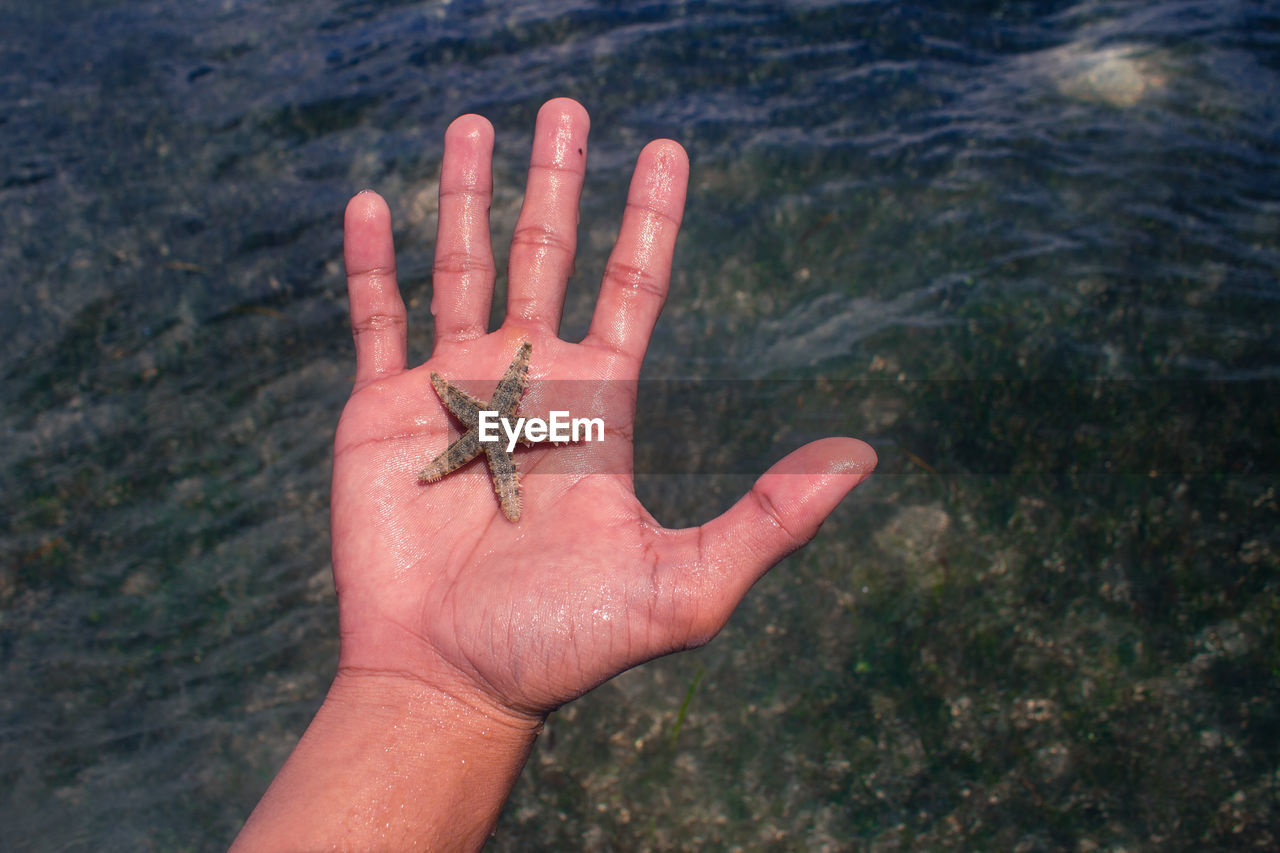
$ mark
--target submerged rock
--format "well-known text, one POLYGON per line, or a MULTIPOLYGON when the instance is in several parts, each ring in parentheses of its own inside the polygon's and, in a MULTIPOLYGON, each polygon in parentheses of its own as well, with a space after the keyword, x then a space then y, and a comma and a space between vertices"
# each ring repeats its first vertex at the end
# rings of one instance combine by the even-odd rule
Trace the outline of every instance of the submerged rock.
POLYGON ((1041 70, 1051 78, 1056 89, 1065 96, 1082 101, 1101 103, 1120 108, 1133 107, 1147 97, 1166 88, 1168 81, 1157 51, 1139 45, 1119 45, 1100 49, 1084 44, 1070 44, 1043 52, 1041 70))

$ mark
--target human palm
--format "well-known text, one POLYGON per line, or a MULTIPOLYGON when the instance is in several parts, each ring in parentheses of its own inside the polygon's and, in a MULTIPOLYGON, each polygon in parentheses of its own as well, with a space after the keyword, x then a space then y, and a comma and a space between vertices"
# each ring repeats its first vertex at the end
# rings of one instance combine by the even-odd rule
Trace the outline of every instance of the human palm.
POLYGON ((434 285, 435 351, 427 364, 406 367, 406 315, 395 281, 389 214, 381 199, 369 192, 355 197, 346 214, 346 257, 357 352, 356 386, 343 414, 335 444, 332 522, 334 567, 342 626, 341 674, 417 679, 506 713, 538 717, 630 666, 658 655, 704 642, 717 632, 751 584, 782 556, 807 541, 840 498, 875 466, 871 448, 850 439, 829 439, 800 449, 780 462, 731 511, 699 528, 666 531, 637 502, 630 477, 635 387, 648 338, 664 301, 689 166, 676 143, 654 142, 642 152, 589 333, 578 345, 558 340, 556 328, 574 255, 578 195, 585 170, 586 114, 573 102, 555 101, 539 113, 527 192, 511 249, 506 321, 496 332, 485 332, 495 279, 487 224, 492 129, 474 115, 456 121, 446 137, 434 285), (520 412, 545 413, 549 404, 587 417, 605 415, 606 439, 597 445, 542 446, 516 452, 525 510, 516 524, 502 516, 482 458, 432 484, 419 484, 416 474, 450 442, 449 417, 427 380, 433 370, 484 400, 524 339, 533 343, 527 390, 520 412), (549 394, 576 388, 575 402, 555 404, 549 394), (608 412, 572 410, 585 401, 608 412))
POLYGON ((346 407, 336 440, 333 517, 335 571, 343 604, 343 667, 423 671, 467 679, 510 708, 537 714, 568 701, 621 669, 688 643, 688 617, 675 606, 679 598, 656 570, 696 561, 696 532, 665 532, 635 499, 630 473, 630 411, 625 423, 611 423, 602 447, 550 446, 517 450, 525 506, 520 521, 512 524, 501 512, 482 456, 437 483, 419 484, 416 472, 449 442, 448 416, 426 381, 431 370, 446 376, 500 374, 523 336, 534 343, 529 396, 538 384, 594 376, 603 388, 635 389, 635 363, 616 355, 537 334, 503 330, 356 391, 346 407), (354 623, 345 619, 352 600, 364 602, 354 623), (654 609, 655 591, 668 606, 654 609))

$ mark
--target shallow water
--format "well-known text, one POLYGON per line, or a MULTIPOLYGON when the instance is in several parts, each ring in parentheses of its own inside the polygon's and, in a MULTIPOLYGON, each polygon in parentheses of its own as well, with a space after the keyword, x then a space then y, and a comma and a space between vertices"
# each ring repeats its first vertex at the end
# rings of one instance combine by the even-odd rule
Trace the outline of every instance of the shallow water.
POLYGON ((671 295, 646 363, 637 451, 638 489, 656 516, 671 526, 702 522, 749 486, 753 473, 810 438, 840 432, 872 441, 882 466, 830 519, 817 541, 758 584, 722 635, 704 649, 636 669, 554 715, 503 817, 493 849, 1195 848, 1273 846, 1280 810, 1280 650, 1276 470, 1280 225, 1280 14, 1264 2, 656 4, 625 11, 592 3, 56 2, 0 13, 0 294, 0 418, 0 848, 15 850, 224 848, 309 719, 333 673, 336 623, 327 549, 328 445, 353 372, 340 261, 341 211, 351 193, 372 185, 392 203, 413 353, 428 354, 436 184, 443 129, 458 113, 483 112, 498 128, 494 222, 500 266, 518 207, 534 113, 549 96, 578 97, 594 121, 578 266, 565 313, 565 337, 584 331, 635 155, 648 138, 673 136, 688 148, 694 169, 671 295), (728 426, 704 437, 681 428, 693 410, 728 426))

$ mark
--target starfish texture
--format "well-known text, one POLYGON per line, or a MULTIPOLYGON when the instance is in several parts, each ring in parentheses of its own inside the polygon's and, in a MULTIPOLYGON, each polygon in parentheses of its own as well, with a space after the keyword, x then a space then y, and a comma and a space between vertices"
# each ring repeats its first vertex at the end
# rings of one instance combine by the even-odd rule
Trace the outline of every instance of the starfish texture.
POLYGON ((489 402, 479 401, 433 372, 430 376, 431 383, 441 401, 466 429, 463 435, 450 444, 446 450, 430 462, 418 477, 420 483, 434 482, 471 461, 483 451, 486 455, 493 484, 503 513, 512 522, 518 521, 522 507, 520 485, 513 455, 501 441, 479 442, 479 418, 481 410, 496 412, 499 419, 514 419, 525 383, 533 344, 525 340, 497 385, 489 402))

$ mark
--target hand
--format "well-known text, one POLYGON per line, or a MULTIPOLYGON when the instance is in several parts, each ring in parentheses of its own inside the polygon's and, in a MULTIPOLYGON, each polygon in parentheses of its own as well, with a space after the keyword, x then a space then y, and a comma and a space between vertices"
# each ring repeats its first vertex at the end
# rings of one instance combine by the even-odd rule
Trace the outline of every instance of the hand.
POLYGON ((629 473, 634 406, 609 406, 624 422, 606 416, 610 443, 623 445, 624 465, 551 474, 536 473, 569 448, 517 451, 525 507, 519 523, 509 523, 499 510, 483 458, 433 484, 419 485, 415 474, 448 443, 449 417, 429 386, 431 370, 447 378, 501 375, 523 339, 533 343, 529 383, 590 379, 634 395, 643 356, 666 295, 688 174, 687 156, 674 141, 654 141, 641 153, 588 335, 578 344, 556 337, 566 286, 573 269, 579 197, 585 174, 588 119, 579 104, 553 100, 538 115, 526 197, 512 241, 506 320, 496 332, 485 332, 495 281, 488 223, 493 128, 476 115, 459 118, 446 133, 434 283, 435 351, 424 365, 406 370, 406 315, 396 287, 390 221, 385 203, 370 192, 355 197, 347 212, 346 255, 357 356, 356 383, 337 432, 332 507, 334 567, 342 612, 342 673, 389 673, 440 683, 501 710, 538 718, 631 665, 710 640, 761 573, 809 539, 843 494, 870 471, 875 459, 867 446, 845 438, 816 443, 781 461, 735 508, 698 529, 665 530, 638 504, 629 473))
MULTIPOLYGON (((510 748, 524 751, 546 713, 629 667, 662 654, 703 644, 719 631, 750 586, 777 561, 812 538, 829 512, 876 465, 873 451, 860 441, 838 438, 814 442, 781 460, 728 512, 696 529, 666 530, 635 499, 630 468, 636 383, 649 337, 665 300, 688 177, 687 155, 674 141, 653 141, 639 155, 616 245, 608 262, 589 332, 579 344, 556 336, 576 247, 577 205, 585 174, 588 117, 580 105, 561 99, 544 105, 538 116, 525 200, 511 244, 506 318, 498 331, 486 332, 495 281, 488 220, 493 129, 478 115, 458 118, 446 132, 431 310, 435 320, 435 350, 425 365, 406 366, 406 312, 397 288, 389 211, 377 194, 362 192, 347 206, 345 251, 357 363, 355 386, 336 433, 331 514, 333 558, 341 621, 341 652, 334 692, 350 707, 376 695, 380 707, 396 707, 398 696, 441 696, 473 726, 515 731, 510 748), (450 419, 430 386, 430 371, 452 380, 501 376, 523 339, 533 344, 526 400, 551 380, 590 380, 614 392, 603 446, 519 449, 524 509, 518 523, 508 522, 499 509, 483 457, 433 484, 419 485, 416 474, 449 442, 450 419)), ((487 396, 492 384, 471 391, 487 396)))

